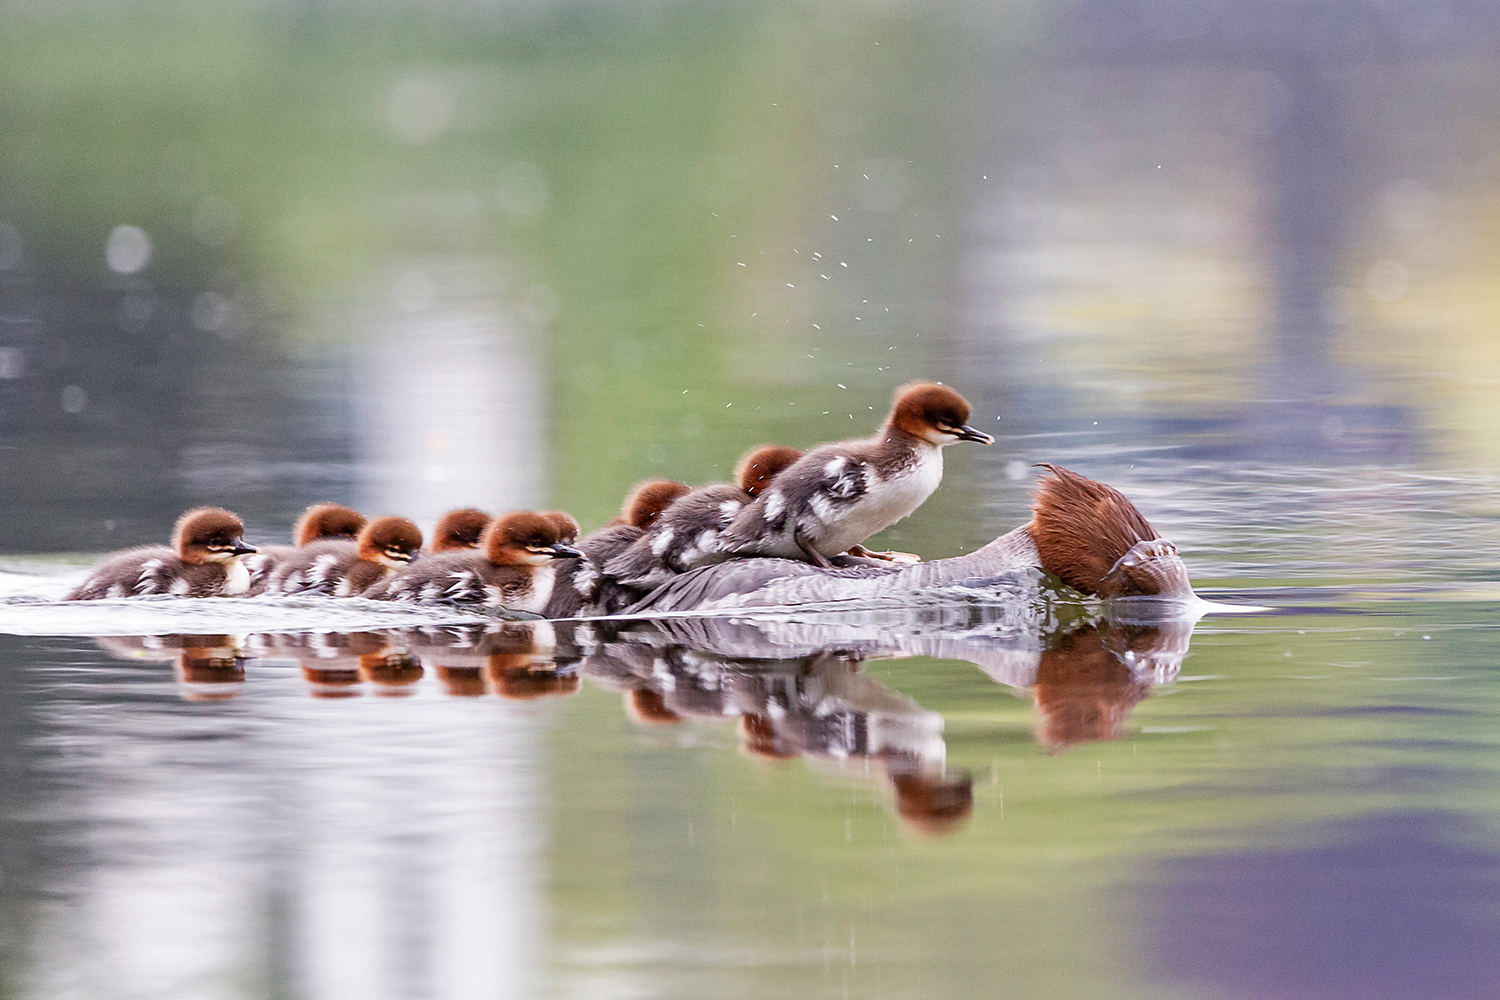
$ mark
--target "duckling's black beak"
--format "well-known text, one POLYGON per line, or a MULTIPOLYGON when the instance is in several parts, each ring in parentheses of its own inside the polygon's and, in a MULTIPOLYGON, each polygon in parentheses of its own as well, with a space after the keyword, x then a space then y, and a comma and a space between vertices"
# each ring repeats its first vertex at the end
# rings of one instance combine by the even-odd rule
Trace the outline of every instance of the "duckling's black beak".
POLYGON ((576 558, 583 558, 585 553, 570 544, 558 542, 550 547, 550 552, 554 558, 563 558, 567 557, 576 558))
POLYGON ((236 557, 257 552, 257 547, 247 544, 241 539, 236 539, 231 550, 231 555, 236 557))
POLYGON ((994 437, 966 424, 956 428, 958 440, 971 441, 987 445, 994 444, 994 437))

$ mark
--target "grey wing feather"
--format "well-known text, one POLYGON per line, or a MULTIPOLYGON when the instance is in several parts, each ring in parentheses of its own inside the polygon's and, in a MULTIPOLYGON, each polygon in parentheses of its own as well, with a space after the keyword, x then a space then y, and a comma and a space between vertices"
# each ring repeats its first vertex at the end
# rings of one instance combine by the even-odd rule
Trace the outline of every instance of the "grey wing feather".
POLYGON ((863 461, 838 459, 829 463, 825 468, 825 476, 817 482, 817 488, 836 503, 847 503, 856 500, 867 492, 869 487, 868 476, 869 466, 863 461))

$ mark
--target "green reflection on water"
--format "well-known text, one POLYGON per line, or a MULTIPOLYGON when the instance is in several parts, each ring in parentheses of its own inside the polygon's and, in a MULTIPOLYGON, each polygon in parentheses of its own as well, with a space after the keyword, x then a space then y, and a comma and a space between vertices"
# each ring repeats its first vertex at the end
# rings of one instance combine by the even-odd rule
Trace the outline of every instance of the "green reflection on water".
MULTIPOLYGON (((1167 131, 1151 115, 1183 90, 1216 95, 1241 69, 1064 72, 1058 99, 1016 121, 1029 20, 1008 18, 972 34, 937 14, 898 9, 851 14, 766 5, 673 10, 673 16, 589 11, 494 28, 395 14, 345 17, 309 6, 285 22, 225 7, 170 18, 131 8, 58 17, 6 14, 0 38, 0 113, 11 127, 0 155, 0 215, 27 235, 37 295, 99 294, 87 310, 112 318, 121 290, 101 277, 103 240, 122 221, 154 235, 153 282, 184 306, 225 279, 252 289, 253 335, 274 344, 359 341, 361 306, 390 292, 376 276, 394 260, 477 256, 499 270, 497 310, 548 314, 552 498, 592 527, 609 517, 632 480, 661 473, 695 482, 724 476, 741 449, 767 439, 802 445, 871 429, 895 384, 917 375, 986 385, 994 374, 960 337, 961 240, 978 181, 1013 167, 1011 139, 1049 114, 1124 134, 1100 141, 1085 129, 1019 181, 1018 213, 1042 220, 1005 249, 1004 277, 1021 274, 1005 317, 1034 341, 999 360, 1023 366, 996 418, 1041 398, 1077 421, 1191 402, 1215 413, 1255 394, 1247 381, 1269 322, 1255 137, 1225 136, 1217 104, 1197 103, 1167 131), (392 96, 406 82, 443 86, 453 102, 448 130, 418 143, 392 133, 392 96), (208 195, 234 206, 235 238, 201 226, 208 195), (528 216, 538 197, 517 162, 541 168, 546 208, 528 216), (1182 154, 1152 181, 1163 130, 1182 154), (1094 159, 1124 149, 1105 184, 1094 159), (1193 154, 1205 147, 1235 162, 1221 169, 1193 154), (967 144, 982 113, 984 157, 967 144)), ((1141 996, 1200 995, 1151 978, 1141 953, 1154 945, 1127 890, 1163 858, 1241 851, 1322 836, 1326 823, 1413 806, 1496 822, 1490 761, 1496 712, 1490 604, 1406 604, 1353 619, 1316 616, 1206 623, 1180 680, 1132 709, 1121 740, 1043 753, 1031 703, 964 664, 919 660, 870 664, 868 671, 946 718, 949 766, 976 774, 976 813, 953 838, 917 840, 893 816, 884 780, 740 757, 729 726, 641 735, 609 694, 590 687, 563 708, 551 744, 553 950, 564 994, 590 983, 671 995, 896 995, 1141 996)), ((1433 133, 1484 142, 1496 119, 1478 97, 1480 128, 1388 99, 1387 87, 1420 100, 1450 93, 1429 78, 1449 74, 1494 95, 1490 63, 1407 65, 1352 91, 1399 122, 1380 131, 1412 149, 1360 167, 1362 233, 1338 263, 1339 350, 1374 387, 1349 392, 1416 408, 1436 452, 1479 467, 1495 463, 1493 205, 1481 167, 1427 178, 1436 222, 1402 229, 1383 221, 1392 185, 1446 149, 1433 133), (1372 265, 1396 257, 1410 262, 1411 293, 1391 302, 1366 288, 1372 265)), ((1226 587, 1493 576, 1482 544, 1494 504, 1485 498, 1449 519, 1432 481, 1353 496, 1320 479, 1268 518, 1243 513, 1265 487, 1250 480, 1210 505, 1141 503, 1185 550, 1196 573, 1226 587), (1386 519, 1404 495, 1411 519, 1386 519)), ((1052 440, 951 456, 948 486, 879 543, 945 556, 1023 518, 1025 487, 999 481, 993 462, 1062 445, 1052 440)), ((148 416, 143 438, 196 420, 189 410, 148 416)), ((34 442, 35 468, 55 465, 57 437, 34 442)), ((1142 434, 1114 447, 1183 444, 1142 434)), ((1174 464, 1177 479, 1216 473, 1174 464)))
MULTIPOLYGON (((564 985, 600 980, 661 995, 787 995, 794 982, 814 995, 878 995, 985 996, 1003 982, 1005 996, 1196 996, 1196 988, 1161 977, 1172 946, 1154 935, 1148 893, 1179 858, 1327 847, 1342 821, 1422 810, 1455 817, 1453 837, 1471 836, 1458 816, 1493 830, 1497 822, 1493 758, 1500 687, 1492 678, 1493 630, 1465 625, 1483 610, 1468 604, 1411 604, 1395 615, 1379 607, 1358 607, 1359 615, 1209 619, 1200 626, 1181 677, 1128 712, 1120 739, 1049 753, 1038 743, 1032 695, 996 685, 968 663, 919 659, 871 663, 865 671, 945 717, 949 767, 976 775, 975 811, 968 825, 945 839, 922 839, 896 819, 878 769, 844 771, 804 760, 772 763, 733 752, 737 738, 730 723, 698 722, 684 732, 632 726, 614 698, 591 688, 574 701, 554 736, 553 902, 558 964, 564 985)), ((1329 906, 1338 906, 1341 872, 1330 872, 1329 906)))

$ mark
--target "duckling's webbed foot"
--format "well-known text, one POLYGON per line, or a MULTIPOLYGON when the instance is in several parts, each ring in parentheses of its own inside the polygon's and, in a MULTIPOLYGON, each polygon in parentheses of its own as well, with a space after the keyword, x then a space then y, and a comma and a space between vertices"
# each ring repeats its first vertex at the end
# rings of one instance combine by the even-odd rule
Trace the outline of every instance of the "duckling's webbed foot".
POLYGON ((812 564, 825 569, 832 568, 832 564, 812 543, 801 531, 794 531, 794 539, 812 564))
POLYGON ((854 556, 900 563, 914 564, 922 561, 918 554, 896 551, 880 551, 870 550, 860 544, 856 544, 849 549, 847 554, 854 556))

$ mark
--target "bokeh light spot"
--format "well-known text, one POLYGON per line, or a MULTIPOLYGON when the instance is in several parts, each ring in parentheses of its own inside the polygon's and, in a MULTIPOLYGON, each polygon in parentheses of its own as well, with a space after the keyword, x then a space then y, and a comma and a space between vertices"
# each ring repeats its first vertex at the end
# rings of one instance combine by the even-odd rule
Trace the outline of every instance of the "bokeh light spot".
POLYGON ((107 264, 111 271, 121 274, 131 274, 139 272, 149 263, 152 251, 151 239, 143 229, 132 225, 119 225, 112 230, 106 243, 105 252, 107 264))
POLYGON ((204 332, 210 332, 225 336, 232 336, 236 331, 235 322, 235 308, 233 302, 220 293, 209 291, 201 294, 194 300, 191 310, 191 318, 195 327, 204 332))

